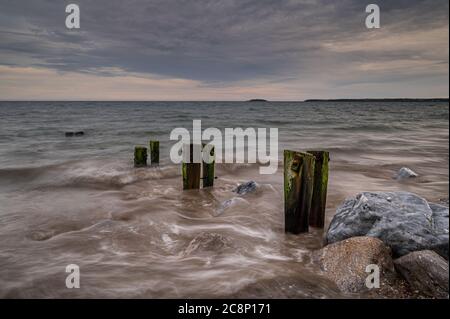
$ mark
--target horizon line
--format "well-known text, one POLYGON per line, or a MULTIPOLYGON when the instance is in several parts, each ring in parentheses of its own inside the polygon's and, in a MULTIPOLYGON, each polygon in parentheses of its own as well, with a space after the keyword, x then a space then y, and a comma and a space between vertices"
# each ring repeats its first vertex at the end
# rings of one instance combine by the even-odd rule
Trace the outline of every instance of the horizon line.
POLYGON ((36 100, 26 99, 22 100, 20 99, 16 99, 0 100, 0 102, 251 102, 256 103, 260 102, 263 103, 267 102, 288 103, 295 103, 313 101, 382 101, 386 101, 405 100, 418 101, 449 100, 449 97, 437 97, 427 98, 415 97, 411 98, 403 97, 398 98, 310 98, 302 100, 269 100, 263 99, 233 100, 127 100, 109 100, 107 99, 103 100, 99 99, 91 100, 76 99, 66 100, 54 99, 56 100, 48 99, 34 99, 36 100))

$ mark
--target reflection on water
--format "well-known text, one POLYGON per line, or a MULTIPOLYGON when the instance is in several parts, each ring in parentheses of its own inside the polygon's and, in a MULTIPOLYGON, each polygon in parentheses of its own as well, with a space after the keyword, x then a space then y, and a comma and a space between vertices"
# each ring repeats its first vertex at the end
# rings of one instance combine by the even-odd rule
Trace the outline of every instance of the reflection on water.
POLYGON ((424 105, 420 103, 370 104, 338 103, 282 103, 256 104, 234 103, 19 103, 0 102, 0 297, 116 297, 161 298, 184 297, 273 297, 306 298, 348 297, 338 292, 334 284, 325 279, 310 259, 310 252, 322 246, 323 230, 314 230, 302 236, 284 235, 283 222, 282 166, 276 175, 260 175, 257 165, 218 165, 216 186, 212 189, 183 192, 179 167, 168 163, 169 133, 175 127, 191 128, 193 119, 201 119, 205 127, 279 127, 281 149, 329 149, 332 156, 327 218, 328 224, 338 204, 346 197, 361 191, 402 190, 414 192, 432 201, 448 197, 448 104, 424 105), (161 139, 162 164, 160 168, 132 169, 132 152, 134 144, 144 144, 151 138, 161 139), (65 266, 78 263, 81 270, 81 290, 70 290, 65 287, 65 266), (421 175, 412 182, 400 183, 392 179, 394 172, 406 165, 421 175), (259 186, 254 193, 238 196, 231 191, 238 183, 255 180, 259 186), (86 137, 65 139, 64 131, 85 130, 86 137))

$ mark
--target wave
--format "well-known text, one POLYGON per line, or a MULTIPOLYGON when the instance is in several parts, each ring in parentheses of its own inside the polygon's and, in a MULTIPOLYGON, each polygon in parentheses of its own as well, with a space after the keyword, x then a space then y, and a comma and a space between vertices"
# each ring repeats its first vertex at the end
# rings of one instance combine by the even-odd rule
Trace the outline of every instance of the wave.
POLYGON ((155 180, 175 177, 180 174, 179 170, 176 166, 158 167, 151 167, 135 169, 132 164, 117 162, 106 163, 102 161, 73 161, 52 165, 44 166, 0 169, 0 183, 8 184, 12 182, 16 183, 28 183, 32 188, 53 187, 101 188, 118 188, 135 183, 147 180, 155 180))
POLYGON ((396 125, 388 124, 372 124, 363 123, 359 124, 355 124, 346 126, 340 126, 332 128, 333 130, 342 131, 352 131, 373 132, 377 133, 382 132, 392 132, 402 130, 400 131, 405 131, 412 130, 411 128, 405 127, 400 124, 396 125))

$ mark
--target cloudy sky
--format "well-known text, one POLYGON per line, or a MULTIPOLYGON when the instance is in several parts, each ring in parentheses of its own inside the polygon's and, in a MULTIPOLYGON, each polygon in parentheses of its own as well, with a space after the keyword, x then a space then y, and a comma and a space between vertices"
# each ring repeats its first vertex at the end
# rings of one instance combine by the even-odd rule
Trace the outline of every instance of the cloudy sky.
POLYGON ((274 100, 301 100, 311 98, 418 97, 449 97, 449 72, 449 0, 180 0, 52 0, 0 0, 0 100, 240 100, 252 98, 264 98, 274 100), (68 31, 65 26, 65 6, 71 3, 79 4, 81 11, 81 29, 68 31), (381 29, 366 29, 365 24, 365 6, 375 2, 381 7, 381 29))

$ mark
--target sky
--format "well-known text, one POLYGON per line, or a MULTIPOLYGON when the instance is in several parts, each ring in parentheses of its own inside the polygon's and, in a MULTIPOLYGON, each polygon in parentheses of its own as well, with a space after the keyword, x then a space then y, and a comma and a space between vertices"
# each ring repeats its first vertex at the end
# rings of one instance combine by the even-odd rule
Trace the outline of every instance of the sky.
POLYGON ((32 0, 0 0, 0 100, 147 100, 151 101, 176 100, 201 101, 205 100, 230 101, 257 98, 292 101, 316 98, 330 99, 343 98, 449 97, 449 0, 174 0, 32 0), (366 29, 366 6, 371 3, 377 3, 381 10, 381 29, 366 29), (78 4, 81 11, 80 29, 67 30, 65 7, 71 3, 78 4))

